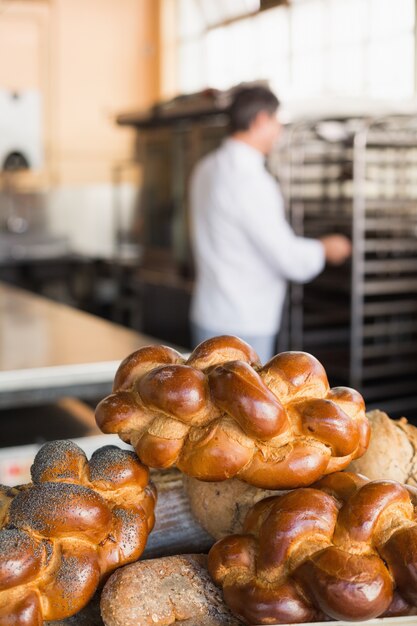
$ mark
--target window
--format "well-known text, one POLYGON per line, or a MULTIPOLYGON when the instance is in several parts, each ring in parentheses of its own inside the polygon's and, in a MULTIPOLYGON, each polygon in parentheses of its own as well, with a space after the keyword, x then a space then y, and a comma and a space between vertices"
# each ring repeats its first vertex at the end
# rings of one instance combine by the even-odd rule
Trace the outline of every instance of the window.
POLYGON ((272 88, 287 99, 330 96, 352 96, 383 97, 391 99, 410 97, 414 94, 415 50, 415 0, 292 0, 291 7, 281 7, 257 13, 260 0, 178 0, 177 5, 179 65, 177 92, 192 92, 208 86, 223 89, 243 81, 269 79, 272 88))

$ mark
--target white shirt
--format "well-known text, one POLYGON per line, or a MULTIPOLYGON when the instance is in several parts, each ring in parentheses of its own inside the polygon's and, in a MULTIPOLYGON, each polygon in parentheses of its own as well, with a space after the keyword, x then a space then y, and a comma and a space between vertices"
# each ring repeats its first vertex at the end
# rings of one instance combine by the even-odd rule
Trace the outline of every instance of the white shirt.
POLYGON ((216 333, 255 335, 275 334, 279 328, 287 281, 304 282, 311 280, 322 271, 324 264, 324 249, 319 241, 296 236, 285 219, 282 195, 274 178, 266 171, 263 154, 244 142, 228 138, 221 146, 198 163, 192 175, 190 191, 192 239, 196 271, 196 280, 191 309, 191 321, 216 333))

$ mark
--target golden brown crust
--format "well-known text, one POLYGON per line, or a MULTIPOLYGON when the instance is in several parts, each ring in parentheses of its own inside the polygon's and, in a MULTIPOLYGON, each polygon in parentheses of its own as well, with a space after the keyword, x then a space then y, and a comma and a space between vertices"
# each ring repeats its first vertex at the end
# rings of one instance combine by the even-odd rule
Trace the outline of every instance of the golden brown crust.
POLYGON ((392 481, 371 481, 349 473, 338 473, 324 478, 311 488, 301 489, 261 500, 248 512, 242 534, 224 537, 210 549, 208 565, 212 577, 223 589, 225 600, 235 614, 249 624, 290 623, 331 619, 352 620, 366 620, 384 615, 415 614, 417 604, 417 517, 410 494, 404 486, 392 481))
POLYGON ((152 346, 141 349, 123 361, 116 375, 112 394, 99 404, 96 411, 96 422, 104 432, 118 433, 123 440, 132 444, 141 460, 152 467, 165 468, 175 465, 186 474, 205 481, 218 481, 236 477, 258 487, 269 489, 286 489, 308 485, 329 473, 343 469, 366 450, 369 438, 369 430, 362 397, 354 390, 341 387, 330 389, 324 368, 313 356, 300 352, 288 352, 277 355, 262 367, 256 354, 249 345, 234 336, 220 336, 199 344, 186 362, 177 352, 162 346, 152 346))
POLYGON ((3 504, 3 521, 0 533, 0 626, 37 626, 45 620, 59 620, 74 614, 86 605, 95 592, 101 580, 116 567, 137 559, 143 551, 154 522, 155 490, 149 479, 149 472, 131 452, 112 446, 107 446, 96 451, 88 463, 83 451, 69 440, 47 443, 38 453, 31 469, 33 483, 20 488, 0 490, 0 500, 3 504))

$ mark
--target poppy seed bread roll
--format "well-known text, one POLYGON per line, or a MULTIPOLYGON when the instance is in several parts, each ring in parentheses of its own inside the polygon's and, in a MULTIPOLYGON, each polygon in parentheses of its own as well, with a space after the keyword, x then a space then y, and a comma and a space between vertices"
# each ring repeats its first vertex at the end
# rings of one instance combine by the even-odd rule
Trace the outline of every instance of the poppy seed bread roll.
POLYGON ((2 526, 0 533, 0 626, 40 626, 44 621, 61 620, 78 612, 90 601, 100 584, 110 572, 121 565, 138 559, 144 550, 148 536, 154 524, 155 489, 149 481, 149 470, 130 452, 110 445, 97 450, 89 461, 77 445, 69 441, 57 441, 46 444, 38 453, 31 468, 33 483, 16 488, 0 487, 2 526))

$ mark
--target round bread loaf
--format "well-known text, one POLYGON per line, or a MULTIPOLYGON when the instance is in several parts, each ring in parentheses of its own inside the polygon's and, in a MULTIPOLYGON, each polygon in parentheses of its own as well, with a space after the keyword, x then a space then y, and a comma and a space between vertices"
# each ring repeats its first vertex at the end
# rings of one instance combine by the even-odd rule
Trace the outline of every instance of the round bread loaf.
POLYGON ((407 423, 405 417, 398 420, 390 419, 387 414, 379 410, 375 410, 367 413, 371 429, 371 437, 367 452, 360 458, 351 463, 348 470, 360 473, 373 480, 381 478, 396 480, 403 483, 417 486, 417 427, 407 423))
POLYGON ((101 615, 106 626, 170 626, 177 623, 183 626, 237 626, 242 623, 235 618, 223 602, 221 593, 211 580, 206 568, 207 560, 206 555, 181 555, 141 561, 117 570, 106 583, 101 598, 101 615))
POLYGON ((96 411, 97 424, 106 433, 118 433, 123 440, 132 444, 142 462, 153 468, 165 468, 175 465, 185 474, 207 481, 220 481, 234 477, 260 488, 271 489, 288 489, 308 485, 325 475, 345 468, 352 460, 361 456, 368 446, 369 428, 361 395, 352 389, 344 387, 330 388, 324 368, 314 356, 301 352, 287 352, 279 354, 262 366, 257 355, 250 346, 236 337, 222 336, 207 340, 198 346, 187 360, 169 347, 151 346, 140 349, 124 360, 117 371, 112 394, 99 404, 96 411))
POLYGON ((269 496, 281 494, 281 491, 266 490, 258 488, 233 478, 223 482, 206 482, 187 476, 183 477, 184 488, 188 498, 192 514, 200 525, 215 539, 220 539, 227 535, 241 532, 246 515, 253 505, 264 498, 269 496))

